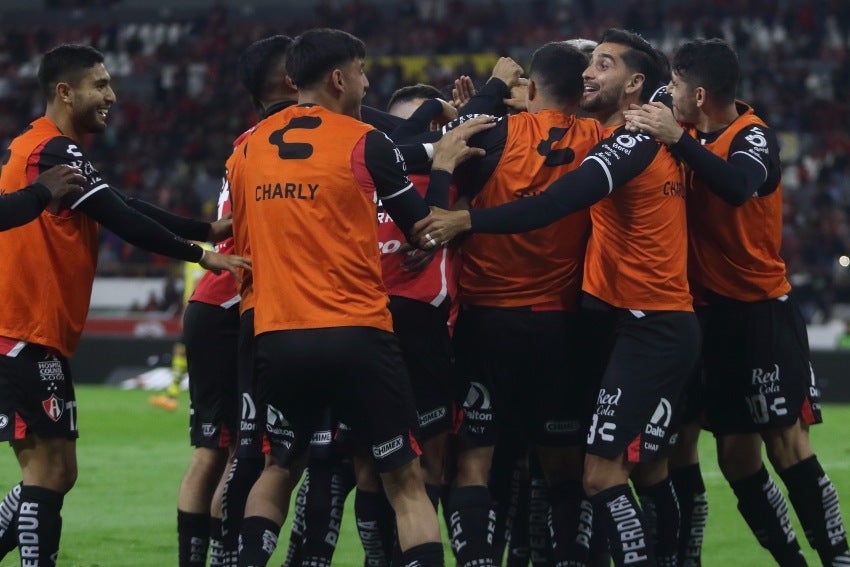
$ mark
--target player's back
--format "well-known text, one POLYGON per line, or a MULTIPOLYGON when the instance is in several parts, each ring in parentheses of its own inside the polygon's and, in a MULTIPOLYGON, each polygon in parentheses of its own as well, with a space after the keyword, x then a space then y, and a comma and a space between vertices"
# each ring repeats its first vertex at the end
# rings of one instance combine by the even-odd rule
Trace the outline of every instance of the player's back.
MULTIPOLYGON (((501 306, 525 306, 551 302, 564 303, 564 307, 574 308, 581 278, 583 257, 590 223, 588 210, 582 210, 543 228, 521 234, 507 235, 472 234, 465 239, 463 245, 463 260, 460 281, 462 303, 501 306)), ((507 139, 499 162, 490 178, 473 199, 472 207, 487 208, 541 193, 556 179, 578 167, 587 153, 601 138, 601 130, 597 121, 552 110, 545 110, 535 113, 521 113, 507 118, 507 139)))
POLYGON ((391 331, 386 292, 382 283, 378 244, 375 189, 365 163, 365 134, 374 128, 353 119, 316 106, 295 106, 280 112, 263 121, 243 145, 234 176, 240 185, 248 223, 256 307, 255 332, 346 326, 370 326, 391 331))

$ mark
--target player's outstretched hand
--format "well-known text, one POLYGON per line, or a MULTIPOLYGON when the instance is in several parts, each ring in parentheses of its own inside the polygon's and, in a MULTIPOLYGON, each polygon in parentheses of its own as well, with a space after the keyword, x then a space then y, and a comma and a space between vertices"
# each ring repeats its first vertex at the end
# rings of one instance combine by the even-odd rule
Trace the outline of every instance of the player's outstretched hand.
POLYGON ((430 250, 446 244, 457 235, 471 228, 470 213, 466 210, 450 211, 432 207, 430 215, 414 224, 412 231, 412 238, 423 250, 430 250))
POLYGON ((471 78, 466 75, 462 75, 454 81, 454 86, 452 90, 452 100, 451 104, 457 109, 459 109, 468 103, 471 98, 475 95, 477 91, 471 78))
POLYGON ((494 66, 491 77, 499 79, 506 84, 509 88, 514 86, 518 81, 523 72, 523 68, 510 57, 500 57, 496 64, 494 66))
POLYGON ((238 281, 242 281, 240 270, 251 270, 251 260, 242 256, 227 254, 221 254, 211 251, 207 251, 202 259, 199 263, 204 268, 218 274, 223 270, 230 272, 238 281))
POLYGON ((438 169, 453 172, 456 166, 472 157, 483 157, 486 152, 480 148, 468 146, 467 141, 476 134, 493 127, 496 123, 494 117, 486 115, 479 115, 464 122, 443 135, 439 142, 435 144, 435 152, 432 164, 432 169, 438 169))
POLYGON ((65 164, 61 164, 52 167, 39 175, 34 182, 44 185, 50 192, 54 200, 58 199, 72 191, 79 191, 87 180, 80 169, 65 164))

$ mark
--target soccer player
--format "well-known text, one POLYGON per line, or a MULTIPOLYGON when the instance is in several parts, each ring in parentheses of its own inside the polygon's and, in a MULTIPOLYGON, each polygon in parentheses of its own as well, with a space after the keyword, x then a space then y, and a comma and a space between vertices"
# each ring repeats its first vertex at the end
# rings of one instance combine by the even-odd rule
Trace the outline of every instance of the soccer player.
MULTIPOLYGON (((533 443, 549 483, 553 512, 552 517, 558 561, 586 562, 588 548, 575 544, 583 495, 581 483, 584 414, 590 404, 575 366, 575 318, 590 217, 586 209, 544 228, 518 235, 470 235, 464 240, 459 286, 460 311, 454 337, 457 371, 467 388, 460 431, 456 484, 449 501, 452 541, 460 566, 484 565, 495 554, 492 545, 491 495, 487 486, 494 448, 501 438, 514 438, 504 446, 519 447, 519 456, 533 443)), ((463 164, 455 174, 460 192, 470 200, 473 209, 521 200, 546 189, 555 180, 578 167, 591 148, 602 138, 597 120, 574 117, 583 92, 582 73, 588 64, 585 55, 570 46, 552 42, 541 47, 533 55, 529 74, 526 112, 501 119, 496 127, 478 135, 470 142, 485 149, 486 157, 463 164)))
POLYGON ((491 208, 462 211, 438 211, 415 226, 415 234, 426 247, 445 241, 462 231, 501 233, 519 232, 543 226, 590 205, 592 228, 585 260, 582 288, 582 342, 590 374, 602 377, 588 433, 583 485, 607 532, 615 564, 646 565, 676 563, 678 508, 664 458, 671 431, 672 412, 698 354, 699 333, 687 281, 686 217, 683 168, 664 146, 649 136, 629 133, 623 113, 631 103, 647 102, 667 73, 667 60, 638 35, 614 28, 604 33, 585 72, 581 108, 594 113, 608 134, 573 172, 567 173, 538 195, 491 208), (628 484, 630 476, 641 494, 642 511, 628 484), (657 527, 656 535, 646 530, 652 523, 657 527), (652 513, 650 524, 643 514, 652 513))
POLYGON ((850 565, 850 555, 835 488, 819 463, 810 443, 808 426, 822 422, 818 392, 811 367, 806 329, 786 276, 786 266, 779 254, 782 231, 782 193, 779 148, 775 133, 744 103, 735 99, 740 70, 735 52, 721 39, 697 39, 682 44, 674 55, 669 91, 673 100, 673 114, 665 107, 650 105, 625 113, 633 127, 657 137, 686 162, 693 173, 693 188, 688 198, 690 252, 694 262, 690 276, 706 302, 703 354, 706 376, 706 408, 709 425, 716 438, 720 468, 738 499, 738 508, 760 542, 780 565, 806 565, 789 521, 787 504, 762 462, 762 446, 784 484, 809 541, 825 565, 850 565))
MULTIPOLYGON (((273 551, 314 427, 324 407, 329 405, 370 448, 396 516, 404 565, 443 565, 436 515, 425 493, 415 437, 417 422, 410 386, 392 328, 385 291, 381 282, 375 203, 380 198, 398 224, 406 230, 429 212, 405 174, 403 157, 386 136, 359 121, 361 100, 369 83, 363 71, 364 45, 359 39, 339 30, 317 29, 303 33, 292 43, 286 57, 286 71, 299 90, 299 104, 265 119, 239 146, 230 176, 235 212, 244 206, 252 259, 259 269, 254 274, 257 386, 267 410, 266 429, 271 459, 249 494, 240 536, 239 566, 265 565, 273 551)), ((474 153, 468 148, 455 154, 460 160, 474 153)), ((484 126, 486 118, 473 122, 484 126)))
MULTIPOLYGON (((241 409, 237 444, 229 470, 221 490, 222 547, 226 565, 236 565, 238 550, 238 538, 248 493, 262 470, 265 462, 262 450, 264 427, 265 407, 258 403, 255 388, 254 343, 254 297, 251 273, 245 273, 238 290, 241 300, 239 304, 240 314, 237 352, 238 356, 237 379, 241 409)), ((238 75, 243 86, 251 96, 259 122, 297 103, 297 90, 285 70, 286 52, 292 40, 286 35, 275 35, 255 41, 241 53, 237 65, 238 75)), ((222 199, 226 198, 235 217, 233 246, 236 254, 250 256, 244 208, 233 208, 234 195, 231 191, 230 174, 237 156, 234 152, 226 163, 222 189, 222 199)), ((235 147, 251 132, 252 128, 235 141, 235 147)))
POLYGON ((39 216, 50 202, 61 199, 67 192, 80 190, 86 178, 79 169, 66 165, 57 165, 42 173, 29 185, 11 193, 6 193, 0 187, 0 231, 7 230, 30 222, 39 216))
MULTIPOLYGON (((68 193, 61 201, 53 203, 33 222, 0 234, 0 244, 5 260, 16 268, 0 273, 4 307, 0 321, 0 411, 0 440, 10 441, 22 470, 17 521, 17 541, 23 561, 45 566, 56 564, 61 530, 61 510, 64 496, 74 485, 77 475, 76 455, 77 419, 73 382, 68 362, 78 342, 88 309, 98 251, 98 224, 104 225, 125 240, 159 254, 200 263, 207 268, 233 270, 250 265, 243 257, 218 255, 182 239, 133 207, 137 206, 189 230, 199 239, 206 239, 211 232, 211 224, 191 221, 124 198, 104 180, 81 150, 83 136, 104 131, 109 110, 116 99, 100 52, 84 45, 60 45, 45 54, 38 72, 39 84, 47 102, 45 115, 32 122, 29 128, 11 142, 0 178, 0 186, 10 191, 27 186, 41 173, 56 164, 69 164, 83 171, 86 178, 81 191, 68 193)), ((0 556, 12 548, 3 545, 0 556)))

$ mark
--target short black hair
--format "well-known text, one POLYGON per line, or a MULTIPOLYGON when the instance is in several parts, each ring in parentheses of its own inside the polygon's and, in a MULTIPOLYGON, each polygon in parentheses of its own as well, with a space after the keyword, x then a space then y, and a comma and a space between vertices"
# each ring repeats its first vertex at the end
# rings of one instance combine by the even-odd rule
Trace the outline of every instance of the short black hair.
POLYGON ((284 35, 274 35, 256 41, 249 45, 240 55, 237 65, 237 71, 240 81, 251 96, 255 106, 259 105, 264 88, 268 82, 268 73, 280 59, 286 56, 287 50, 293 41, 291 37, 284 35))
POLYGON ((740 68, 737 55, 725 41, 719 38, 707 39, 700 38, 688 41, 681 45, 674 53, 672 65, 672 69, 692 87, 702 87, 707 91, 708 96, 720 104, 730 104, 734 102, 740 76, 740 68))
POLYGON ((433 86, 428 84, 418 83, 419 84, 405 86, 400 88, 393 92, 387 104, 387 110, 390 110, 395 104, 410 101, 416 99, 429 99, 442 98, 443 94, 440 90, 433 86))
POLYGON ((310 88, 318 82, 329 72, 358 58, 365 59, 365 44, 358 38, 342 30, 325 28, 317 28, 306 31, 294 39, 287 54, 286 69, 287 73, 298 88, 310 88))
POLYGON ((77 85, 87 71, 99 63, 104 63, 104 55, 99 51, 91 46, 80 44, 61 44, 46 52, 43 57, 37 74, 39 84, 42 94, 48 102, 52 101, 57 83, 66 82, 72 85, 77 85))
POLYGON ((588 62, 587 56, 577 48, 563 41, 545 43, 533 53, 528 77, 533 77, 548 96, 560 103, 573 104, 578 103, 583 93, 583 73, 587 66, 588 62))
POLYGON ((640 97, 641 102, 648 102, 660 85, 669 82, 670 74, 670 68, 668 59, 663 53, 656 49, 645 39, 637 33, 621 29, 609 28, 603 34, 599 43, 614 43, 630 47, 623 55, 623 59, 628 68, 643 74, 645 78, 640 97))

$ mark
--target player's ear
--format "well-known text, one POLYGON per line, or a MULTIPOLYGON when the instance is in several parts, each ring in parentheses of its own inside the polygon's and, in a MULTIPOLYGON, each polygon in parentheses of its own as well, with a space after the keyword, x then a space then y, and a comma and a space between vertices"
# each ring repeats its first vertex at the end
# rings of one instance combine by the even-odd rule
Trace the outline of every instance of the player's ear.
POLYGON ((72 87, 66 82, 57 82, 55 89, 55 95, 58 96, 61 101, 67 103, 71 101, 71 95, 72 87))
POLYGON ((702 87, 697 87, 695 90, 695 98, 697 107, 701 107, 705 102, 707 98, 705 89, 702 87))
POLYGON ((533 78, 529 78, 527 85, 527 100, 532 101, 536 98, 537 94, 537 86, 536 82, 533 78))
POLYGON ((339 68, 335 68, 331 74, 331 85, 335 91, 343 91, 345 88, 345 79, 343 71, 339 68))
POLYGON ((645 75, 641 73, 634 73, 631 77, 626 87, 626 92, 631 93, 642 90, 645 79, 645 75))

